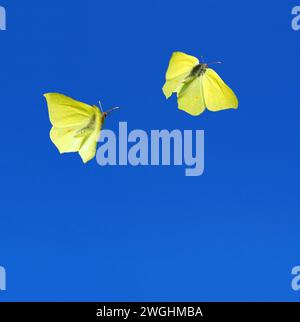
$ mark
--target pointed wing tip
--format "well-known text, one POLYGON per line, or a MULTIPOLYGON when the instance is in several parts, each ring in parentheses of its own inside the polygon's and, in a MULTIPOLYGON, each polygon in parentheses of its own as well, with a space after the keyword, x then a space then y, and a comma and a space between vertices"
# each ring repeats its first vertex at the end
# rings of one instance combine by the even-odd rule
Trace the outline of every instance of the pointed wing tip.
POLYGON ((234 105, 230 108, 234 109, 238 109, 239 105, 239 103, 237 99, 235 104, 232 104, 234 105))
POLYGON ((166 98, 166 99, 170 98, 170 97, 172 94, 172 92, 170 93, 171 92, 165 89, 165 84, 162 89, 162 91, 164 95, 166 98))
POLYGON ((66 96, 66 95, 56 92, 46 92, 48 93, 44 93, 43 96, 47 98, 48 97, 58 95, 67 97, 66 96))
POLYGON ((86 164, 94 158, 96 156, 86 158, 81 155, 79 151, 79 154, 83 163, 86 164))
POLYGON ((46 92, 48 93, 44 93, 43 96, 48 102, 48 99, 50 99, 50 97, 58 93, 54 93, 46 92))
POLYGON ((175 51, 171 54, 174 55, 178 55, 185 54, 185 55, 187 54, 181 51, 177 51, 179 50, 175 51))
POLYGON ((56 94, 58 93, 47 92, 42 95, 45 97, 56 94))

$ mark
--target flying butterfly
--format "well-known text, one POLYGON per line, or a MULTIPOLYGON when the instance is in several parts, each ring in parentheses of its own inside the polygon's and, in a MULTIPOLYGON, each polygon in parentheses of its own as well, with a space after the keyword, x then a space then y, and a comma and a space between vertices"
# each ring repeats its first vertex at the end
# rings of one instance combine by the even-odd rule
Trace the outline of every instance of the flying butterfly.
POLYGON ((163 87, 163 92, 167 99, 174 93, 177 93, 178 108, 194 116, 200 115, 206 108, 211 111, 218 111, 231 108, 236 109, 238 108, 238 100, 234 92, 230 89, 213 69, 209 68, 209 64, 204 63, 200 63, 196 57, 180 52, 174 52, 171 57, 166 74, 166 81, 163 87))
POLYGON ((49 93, 44 95, 48 104, 49 115, 50 121, 53 126, 50 132, 50 137, 55 146, 57 147, 60 153, 78 152, 84 163, 88 162, 95 157, 97 143, 100 136, 101 129, 108 114, 119 107, 113 108, 105 112, 102 111, 101 102, 100 105, 100 109, 96 106, 89 105, 75 100, 62 94, 56 93, 49 93))

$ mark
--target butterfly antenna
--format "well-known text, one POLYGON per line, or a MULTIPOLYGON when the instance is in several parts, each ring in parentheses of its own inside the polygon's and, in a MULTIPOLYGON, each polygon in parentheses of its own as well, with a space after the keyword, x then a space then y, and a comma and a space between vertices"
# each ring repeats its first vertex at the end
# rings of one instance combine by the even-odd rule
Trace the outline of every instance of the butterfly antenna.
POLYGON ((114 111, 115 110, 117 110, 121 108, 119 107, 114 107, 105 112, 106 114, 107 115, 114 111))
POLYGON ((99 105, 101 112, 102 113, 103 113, 103 109, 102 106, 100 99, 99 101, 99 105))
POLYGON ((219 64, 223 64, 222 63, 221 61, 217 61, 213 62, 207 63, 207 65, 219 64))

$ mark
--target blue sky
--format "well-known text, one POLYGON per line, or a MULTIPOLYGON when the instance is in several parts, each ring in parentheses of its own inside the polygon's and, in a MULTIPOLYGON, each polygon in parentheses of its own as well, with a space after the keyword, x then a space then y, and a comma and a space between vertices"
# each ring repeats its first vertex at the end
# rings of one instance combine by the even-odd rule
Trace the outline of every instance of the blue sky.
POLYGON ((1 117, 0 202, 0 264, 7 270, 7 292, 0 292, 0 301, 125 301, 134 300, 203 301, 300 300, 300 293, 291 289, 291 268, 300 264, 299 145, 299 65, 300 33, 291 29, 291 11, 295 1, 253 1, 247 5, 240 5, 235 1, 158 1, 91 1, 27 1, 1 1, 7 12, 7 31, 0 33, 1 52, 0 97, 1 117), (49 139, 50 124, 43 92, 60 92, 93 105, 100 99, 106 108, 117 105, 123 108, 107 119, 106 128, 116 130, 120 121, 127 121, 129 129, 199 129, 205 131, 205 172, 200 177, 185 177, 182 167, 99 167, 95 160, 84 166, 77 154, 60 155, 49 139), (193 117, 177 109, 175 96, 167 102, 161 91, 170 54, 177 49, 199 57, 203 55, 206 61, 220 60, 224 63, 213 67, 235 91, 240 101, 239 109, 214 113, 206 112, 199 117, 193 117))

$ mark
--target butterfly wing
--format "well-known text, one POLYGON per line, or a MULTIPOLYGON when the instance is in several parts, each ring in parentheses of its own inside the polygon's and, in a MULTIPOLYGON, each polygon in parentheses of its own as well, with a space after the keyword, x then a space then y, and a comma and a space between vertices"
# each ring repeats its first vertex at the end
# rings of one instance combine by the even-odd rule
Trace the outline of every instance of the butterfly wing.
POLYGON ((44 95, 46 99, 48 104, 49 116, 51 122, 53 126, 60 128, 73 127, 84 125, 94 113, 93 107, 89 105, 75 100, 69 97, 62 94, 56 93, 49 93, 44 95))
POLYGON ((232 90, 228 87, 216 72, 212 69, 208 68, 202 77, 202 83, 205 103, 206 107, 211 111, 218 111, 231 108, 238 109, 238 100, 236 96, 232 90))
POLYGON ((178 108, 194 116, 201 114, 205 109, 205 104, 203 92, 202 81, 202 76, 198 77, 196 77, 186 82, 178 94, 178 108))
POLYGON ((51 141, 55 144, 59 151, 61 153, 78 152, 80 148, 82 145, 82 138, 76 137, 76 130, 75 130, 71 128, 60 128, 52 127, 50 134, 51 141))
POLYGON ((100 111, 96 106, 92 106, 75 100, 62 94, 54 93, 50 93, 44 95, 47 100, 50 120, 53 126, 50 132, 50 137, 52 141, 56 146, 60 153, 75 152, 79 152, 84 164, 90 160, 95 156, 97 141, 100 133, 102 120, 100 111))
POLYGON ((193 68, 194 67, 199 64, 199 60, 195 57, 181 52, 174 52, 171 57, 168 68, 166 74, 166 81, 163 87, 163 92, 167 99, 171 96, 173 92, 179 92, 183 84, 182 83, 184 80, 190 73, 193 68))
POLYGON ((79 155, 80 155, 84 163, 85 163, 94 158, 96 154, 97 143, 99 139, 100 133, 100 128, 98 133, 94 132, 93 134, 86 138, 85 142, 84 142, 79 151, 79 155))

